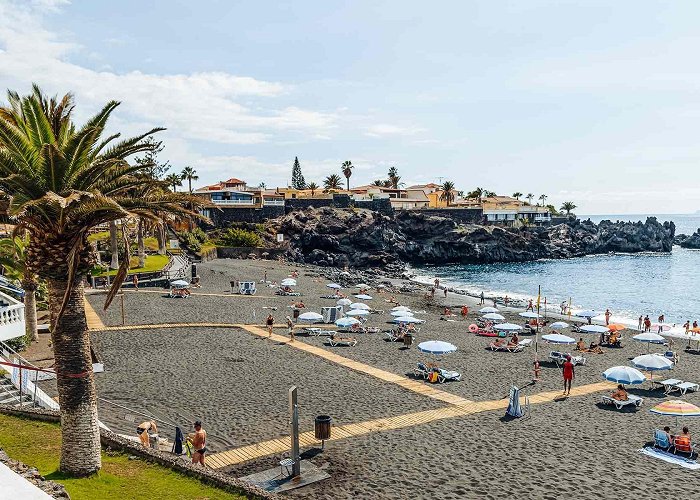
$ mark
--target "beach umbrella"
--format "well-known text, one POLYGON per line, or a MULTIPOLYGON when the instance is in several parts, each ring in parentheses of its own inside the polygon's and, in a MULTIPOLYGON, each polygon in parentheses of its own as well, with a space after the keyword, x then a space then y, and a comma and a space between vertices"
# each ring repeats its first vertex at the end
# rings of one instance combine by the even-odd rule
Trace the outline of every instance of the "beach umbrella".
POLYGON ((627 326, 623 324, 618 323, 614 323, 612 324, 606 325, 609 330, 612 331, 620 331, 626 328, 627 328, 627 326))
POLYGON ((408 310, 404 311, 392 311, 390 314, 395 317, 408 316, 412 317, 415 314, 411 311, 408 310))
POLYGON ((482 308, 478 311, 483 314, 486 313, 494 313, 498 312, 498 309, 494 307, 487 306, 487 307, 482 308))
POLYGON ((585 333, 597 334, 601 333, 605 333, 609 332, 609 330, 606 326, 598 325, 584 325, 580 327, 580 330, 585 333))
POLYGON ((410 308, 406 306, 397 306, 391 309, 393 311, 410 311, 410 308))
POLYGON ((348 306, 352 304, 352 302, 350 299, 344 298, 340 298, 336 303, 337 305, 342 306, 348 306))
POLYGON ((330 283, 326 285, 326 287, 337 290, 342 288, 342 286, 336 283, 330 283))
POLYGON ((291 278, 287 278, 283 280, 279 283, 283 286, 295 286, 297 285, 297 281, 295 279, 291 278))
POLYGON ((578 317, 591 318, 599 315, 599 313, 595 311, 591 310, 583 310, 573 314, 578 317))
POLYGON ((483 315, 483 318, 486 319, 490 320, 501 321, 505 320, 505 317, 503 315, 496 313, 488 313, 483 315))
POLYGON ((189 286, 189 283, 187 281, 183 280, 175 280, 170 283, 172 287, 173 286, 180 286, 184 287, 189 286))
POLYGON ((371 288, 368 284, 362 283, 355 285, 355 288, 363 289, 367 289, 371 288))
POLYGON ((652 343, 661 344, 665 343, 665 338, 655 333, 649 332, 639 334, 632 337, 635 340, 641 342, 646 342, 648 347, 648 352, 652 343))
POLYGON ((363 300, 372 300, 373 298, 374 297, 364 294, 359 294, 354 296, 357 298, 363 300))
POLYGON ((394 324, 395 323, 423 323, 424 321, 414 317, 410 316, 400 316, 402 317, 397 317, 393 319, 394 324))
POLYGON ((335 325, 342 328, 352 327, 353 325, 362 323, 357 319, 352 317, 345 317, 339 319, 335 321, 335 325))
POLYGON ((429 341, 422 342, 418 344, 418 349, 422 352, 439 355, 452 353, 456 351, 457 347, 452 344, 447 342, 433 340, 429 341))
POLYGON ((542 317, 542 316, 534 312, 526 311, 527 312, 523 312, 519 313, 519 316, 526 318, 534 319, 538 319, 542 317))
POLYGON ((351 309, 345 313, 348 316, 366 316, 370 314, 371 313, 367 310, 363 309, 351 309))
POLYGON ((670 360, 662 356, 654 354, 646 354, 644 355, 638 356, 632 359, 632 364, 636 367, 651 372, 650 380, 653 380, 653 371, 670 370, 673 366, 673 362, 670 360))
POLYGON ((667 416, 671 416, 676 417, 676 427, 678 427, 678 417, 695 417, 700 416, 700 408, 688 402, 680 400, 668 400, 670 401, 665 401, 657 405, 650 409, 651 413, 667 416))
POLYGON ((519 325, 511 323, 502 323, 498 324, 495 324, 493 327, 494 330, 507 331, 519 331, 523 329, 523 327, 519 325))
POLYGON ((602 373, 603 378, 609 381, 625 385, 634 384, 634 385, 643 383, 646 379, 645 375, 638 370, 634 368, 626 366, 615 366, 608 369, 602 373))
POLYGON ((315 312, 306 312, 299 315, 298 320, 300 321, 313 323, 318 322, 322 322, 324 317, 320 314, 315 312))
POLYGON ((562 344, 571 344, 576 342, 574 338, 569 337, 565 335, 557 334, 547 334, 542 336, 542 339, 549 343, 562 344))
POLYGON ((555 330, 568 328, 570 326, 568 323, 561 321, 557 321, 559 322, 555 322, 550 325, 550 328, 555 329, 555 330))
POLYGON ((368 305, 363 303, 358 302, 350 304, 350 309, 358 309, 369 310, 372 308, 368 305))

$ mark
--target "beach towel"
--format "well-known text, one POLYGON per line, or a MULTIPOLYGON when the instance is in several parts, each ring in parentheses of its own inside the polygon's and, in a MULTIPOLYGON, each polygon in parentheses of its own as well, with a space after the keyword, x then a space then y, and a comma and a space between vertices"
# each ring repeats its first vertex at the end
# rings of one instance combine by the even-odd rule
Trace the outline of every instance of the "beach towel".
POLYGON ((519 388, 513 385, 510 390, 509 403, 508 407, 506 411, 506 415, 511 417, 518 418, 523 417, 524 413, 521 407, 519 399, 519 388))
POLYGON ((175 437, 172 452, 177 455, 183 454, 183 447, 184 435, 182 431, 179 427, 176 427, 175 432, 175 437))
POLYGON ((694 460, 684 457, 649 446, 643 448, 638 451, 647 456, 654 458, 660 459, 666 462, 686 468, 695 470, 700 469, 700 463, 694 460))

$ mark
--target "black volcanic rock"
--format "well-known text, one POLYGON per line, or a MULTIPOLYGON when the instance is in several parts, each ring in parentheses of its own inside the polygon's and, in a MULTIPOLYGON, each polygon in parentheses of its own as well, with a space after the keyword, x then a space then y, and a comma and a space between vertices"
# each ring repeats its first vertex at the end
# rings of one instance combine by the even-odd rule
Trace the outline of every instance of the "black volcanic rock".
MULTIPOLYGON (((590 221, 571 220, 566 223, 547 227, 507 228, 497 226, 461 225, 444 216, 434 216, 424 211, 400 211, 390 216, 366 210, 325 208, 296 211, 269 222, 270 234, 283 233, 288 247, 287 256, 292 261, 331 266, 375 267, 397 262, 420 264, 519 262, 547 258, 564 258, 613 252, 671 252, 675 230, 673 222, 660 223, 651 216, 643 223, 603 221, 597 225, 590 221)), ((697 238, 700 245, 700 233, 697 238)))
POLYGON ((689 236, 683 234, 679 236, 673 241, 678 244, 683 248, 694 249, 700 249, 700 227, 697 231, 689 236))

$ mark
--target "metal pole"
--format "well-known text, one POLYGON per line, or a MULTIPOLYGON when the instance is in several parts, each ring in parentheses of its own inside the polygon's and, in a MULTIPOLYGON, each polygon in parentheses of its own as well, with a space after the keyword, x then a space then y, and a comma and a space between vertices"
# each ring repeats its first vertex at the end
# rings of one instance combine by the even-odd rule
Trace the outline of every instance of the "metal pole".
POLYGON ((297 398, 297 386, 292 386, 289 390, 289 400, 291 420, 290 422, 291 426, 291 458, 294 462, 292 468, 292 477, 296 477, 300 475, 299 438, 299 422, 297 398))
POLYGON ((22 390, 22 359, 20 358, 18 359, 19 369, 19 404, 21 408, 22 402, 22 395, 23 397, 22 390))

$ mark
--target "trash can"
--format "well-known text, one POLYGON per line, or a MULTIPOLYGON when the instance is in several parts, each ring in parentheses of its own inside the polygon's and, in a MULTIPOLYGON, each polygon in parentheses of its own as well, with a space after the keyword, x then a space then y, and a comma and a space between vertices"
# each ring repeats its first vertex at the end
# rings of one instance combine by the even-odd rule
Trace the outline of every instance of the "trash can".
POLYGON ((331 424, 332 420, 330 416, 326 415, 320 415, 315 418, 315 438, 322 441, 322 447, 325 440, 330 439, 331 435, 331 424))
POLYGON ((191 277, 194 278, 197 276, 197 265, 196 263, 192 263, 191 266, 191 277))
POLYGON ((413 344, 413 335, 409 333, 405 333, 403 337, 403 342, 404 346, 409 347, 413 344))

